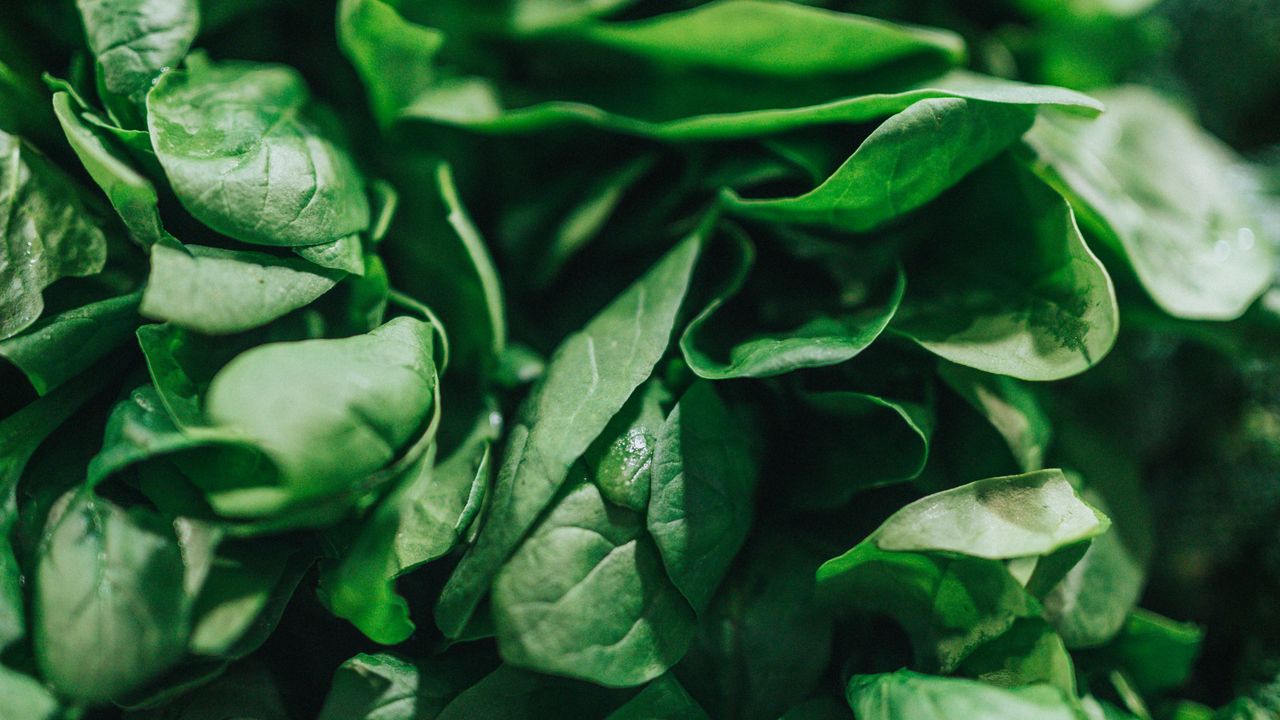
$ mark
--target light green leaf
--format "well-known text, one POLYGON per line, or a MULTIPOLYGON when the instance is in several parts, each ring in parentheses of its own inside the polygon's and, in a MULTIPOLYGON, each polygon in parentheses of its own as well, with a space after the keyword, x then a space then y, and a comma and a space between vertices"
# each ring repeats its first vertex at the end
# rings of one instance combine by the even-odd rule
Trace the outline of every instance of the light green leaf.
POLYGON ((139 312, 145 316, 205 334, 221 335, 241 332, 263 325, 311 302, 331 289, 343 275, 343 271, 326 269, 300 259, 270 256, 262 253, 193 246, 180 249, 157 245, 151 250, 151 269, 139 312))
POLYGON ((5 698, 5 707, 0 711, 6 719, 19 720, 58 720, 62 715, 58 701, 42 683, 29 676, 4 666, 0 666, 0 697, 5 698))
POLYGON ((53 108, 68 142, 93 180, 103 191, 134 239, 146 246, 162 243, 176 246, 180 243, 164 229, 159 213, 157 193, 153 184, 135 169, 125 155, 118 150, 111 141, 104 138, 102 129, 85 121, 67 92, 57 92, 53 98, 53 108))
POLYGON ((1239 317, 1272 283, 1274 272, 1273 250, 1245 200, 1242 186, 1233 175, 1241 162, 1232 150, 1200 128, 1181 110, 1151 90, 1124 86, 1101 95, 1109 110, 1093 124, 1046 112, 1027 138, 1039 157, 1035 170, 1070 199, 1084 224, 1127 262, 1154 301, 1169 314, 1186 319, 1229 320, 1239 317))
POLYGON ((153 80, 165 70, 177 66, 186 54, 197 33, 199 21, 199 6, 195 0, 76 0, 83 21, 89 46, 101 66, 106 87, 111 93, 141 103, 153 80))
POLYGON ((93 275, 102 269, 106 261, 107 245, 103 233, 90 219, 81 202, 78 189, 64 173, 19 138, 0 131, 0 339, 8 338, 32 324, 41 314, 44 304, 41 292, 59 278, 93 275))
POLYGON ((148 123, 155 151, 181 203, 192 215, 218 232, 248 243, 284 246, 315 245, 359 233, 369 227, 369 207, 362 178, 332 127, 334 121, 312 102, 299 73, 285 66, 244 63, 224 63, 165 73, 147 96, 148 123))
POLYGON ((90 493, 80 493, 50 518, 35 570, 33 617, 35 655, 43 676, 65 697, 84 703, 101 703, 135 690, 180 660, 185 649, 190 607, 184 587, 184 564, 173 531, 143 511, 129 512, 90 493))
POLYGON ((891 327, 947 360, 988 372, 1030 380, 1056 380, 1076 374, 1099 362, 1110 351, 1118 329, 1118 312, 1111 278, 1085 243, 1069 206, 1061 197, 1006 155, 970 176, 931 214, 933 238, 946 236, 947 242, 929 241, 927 250, 908 267, 909 291, 891 327))
POLYGON ((320 267, 339 270, 354 275, 361 276, 365 274, 364 252, 359 235, 352 235, 316 245, 294 247, 295 254, 320 267))
POLYGON ((211 380, 205 403, 205 419, 215 430, 238 433, 259 448, 275 467, 276 476, 251 479, 221 476, 213 472, 196 479, 218 512, 237 517, 268 517, 296 504, 334 494, 358 493, 372 476, 396 460, 406 464, 415 461, 423 448, 406 456, 405 449, 423 434, 436 409, 436 377, 432 359, 433 327, 428 323, 401 316, 364 335, 341 339, 309 340, 261 345, 236 357, 211 380))
POLYGON ((877 547, 891 551, 955 552, 975 557, 999 560, 1030 556, 1045 556, 1063 547, 1098 536, 1108 529, 1110 520, 1082 500, 1060 470, 1053 469, 1014 476, 984 479, 931 495, 904 506, 883 523, 873 536, 877 547))
POLYGON ((849 702, 859 720, 951 720, 958 717, 973 720, 1011 720, 1015 718, 1035 718, 1039 720, 1088 720, 1075 701, 1060 690, 1047 685, 1034 685, 1011 689, 1000 688, 978 681, 933 676, 902 670, 894 673, 856 676, 850 681, 847 691, 849 702))
POLYGON ((705 226, 683 241, 579 331, 565 340, 550 360, 544 375, 523 406, 518 421, 508 436, 508 451, 499 472, 485 523, 477 539, 444 588, 436 608, 436 621, 448 636, 460 634, 498 570, 564 484, 570 468, 653 369, 667 347, 707 230, 705 226))
POLYGON ((398 110, 408 104, 418 92, 429 85, 436 73, 436 56, 446 39, 443 32, 406 21, 393 4, 379 0, 339 0, 337 25, 339 45, 365 82, 374 114, 383 125, 391 125, 398 110))

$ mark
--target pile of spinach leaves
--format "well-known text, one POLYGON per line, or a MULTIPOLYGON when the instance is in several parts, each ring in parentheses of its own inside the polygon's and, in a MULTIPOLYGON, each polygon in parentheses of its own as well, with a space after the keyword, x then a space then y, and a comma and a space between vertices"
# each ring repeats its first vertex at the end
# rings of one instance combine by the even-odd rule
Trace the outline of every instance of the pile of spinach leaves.
POLYGON ((1280 295, 1274 255, 1280 250, 1280 4, 1164 0, 710 0, 19 0, 0 20, 0 718, 31 720, 390 720, 536 718, 1239 720, 1280 716, 1280 295))

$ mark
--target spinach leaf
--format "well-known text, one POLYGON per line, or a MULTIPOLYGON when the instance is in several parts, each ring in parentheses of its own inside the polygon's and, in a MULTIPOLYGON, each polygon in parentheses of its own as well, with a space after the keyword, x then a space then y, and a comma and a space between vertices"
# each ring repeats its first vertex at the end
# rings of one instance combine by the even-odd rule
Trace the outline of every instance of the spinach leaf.
POLYGON ((507 451, 497 476, 489 510, 477 540, 465 555, 442 592, 436 608, 437 623, 450 637, 461 633, 498 570, 566 481, 569 469, 652 370, 667 347, 708 227, 704 227, 686 239, 579 331, 567 339, 550 359, 544 375, 522 408, 518 424, 510 432, 507 451))
POLYGON ((1036 171, 1069 198, 1083 222, 1107 247, 1125 259, 1153 300, 1170 315, 1192 319, 1230 320, 1240 316, 1274 280, 1273 248, 1260 238, 1261 229, 1241 196, 1243 188, 1235 176, 1241 160, 1230 150, 1195 125, 1184 111, 1150 90, 1126 86, 1101 95, 1109 111, 1094 123, 1080 123, 1075 119, 1047 112, 1027 137, 1037 154, 1036 171))
POLYGON ((44 306, 41 292, 59 278, 92 275, 101 271, 106 261, 107 243, 104 234, 89 216, 73 181, 43 156, 15 136, 0 131, 0 292, 0 339, 11 337, 36 321, 44 306))
MULTIPOLYGON (((901 301, 905 288, 905 279, 900 270, 887 292, 874 293, 866 289, 866 278, 842 278, 832 289, 833 299, 820 298, 821 279, 803 282, 810 294, 806 299, 809 304, 798 318, 787 317, 776 324, 799 323, 774 333, 752 326, 725 312, 732 309, 733 297, 743 291, 754 264, 755 250, 746 238, 737 238, 734 244, 732 273, 726 286, 689 325, 681 337, 680 346, 691 369, 701 377, 718 380, 748 377, 766 377, 806 368, 836 364, 851 359, 870 346, 889 324, 901 301), (858 297, 860 288, 864 294, 874 298, 858 297)), ((827 267, 845 258, 818 257, 827 267)), ((761 308, 759 315, 782 313, 761 308)), ((770 270, 785 273, 792 269, 779 270, 776 265, 770 270)), ((773 292, 778 288, 766 285, 773 292)))
POLYGON ((1031 127, 1035 117, 1035 107, 975 101, 959 98, 939 98, 918 101, 882 123, 831 176, 811 191, 793 198, 744 200, 733 194, 727 195, 727 208, 747 218, 780 222, 819 224, 852 231, 866 231, 922 206, 1009 146, 1031 127))
POLYGON ((1027 386, 1011 377, 986 373, 942 360, 939 365, 938 376, 989 421, 1005 441, 1021 469, 1027 472, 1041 470, 1051 437, 1051 428, 1048 419, 1035 396, 1027 386))
POLYGON ((147 94, 148 126, 157 156, 179 200, 192 215, 216 231, 248 243, 283 246, 313 245, 343 238, 369 227, 369 207, 360 175, 324 110, 311 101, 306 85, 296 72, 284 66, 243 63, 225 63, 166 73, 147 94))
POLYGON ((757 472, 750 437, 742 430, 709 383, 696 383, 686 392, 661 428, 653 452, 651 490, 645 523, 673 583, 699 613, 706 607, 745 538, 753 515, 752 499, 757 472))
POLYGON ((849 703, 858 717, 868 720, 941 720, 945 718, 964 717, 976 720, 995 720, 999 718, 1032 717, 1048 720, 1084 720, 1084 715, 1073 700, 1059 690, 1046 685, 1030 685, 1022 688, 1006 689, 975 681, 925 675, 903 670, 893 673, 855 677, 849 683, 848 694, 849 703))
POLYGON ((19 717, 31 720, 56 720, 62 716, 59 702, 41 682, 27 675, 4 666, 0 666, 0 693, 6 700, 6 712, 15 718, 19 717))
POLYGON ((140 296, 138 292, 104 300, 43 318, 19 334, 0 341, 0 356, 21 370, 38 394, 43 395, 93 366, 97 362, 124 344, 140 321, 137 312, 140 296))
POLYGON ((334 287, 343 275, 342 271, 326 269, 299 259, 275 257, 257 252, 227 250, 193 245, 180 249, 161 246, 152 247, 150 272, 139 310, 146 317, 205 334, 216 335, 238 333, 263 325, 310 303, 334 287))
POLYGON ((102 69, 104 83, 108 91, 140 104, 156 77, 169 68, 176 67, 186 54, 196 35, 199 22, 199 8, 196 0, 76 0, 83 21, 89 46, 102 69))
POLYGON ((1113 345, 1119 321, 1112 280, 1082 238, 1070 208, 1059 196, 1005 154, 961 185, 951 197, 956 203, 936 219, 945 216, 947 243, 933 243, 915 264, 908 264, 908 280, 916 292, 907 294, 892 327, 942 358, 984 371, 1029 380, 1053 380, 1076 374, 1099 362, 1113 345), (997 238, 1018 238, 1007 243, 997 238))
POLYGON ((184 588, 184 565, 174 530, 140 508, 131 512, 87 492, 65 498, 62 508, 51 516, 35 571, 33 624, 35 652, 41 671, 62 696, 88 703, 107 701, 135 689, 169 668, 183 656, 190 619, 190 604, 184 588))
POLYGON ((101 187, 133 238, 145 246, 161 243, 176 246, 180 243, 164 229, 159 213, 157 192, 152 183, 135 169, 122 152, 115 147, 112 140, 103 137, 103 129, 87 122, 73 104, 72 96, 65 92, 56 92, 53 98, 54 111, 70 145, 96 184, 101 187))

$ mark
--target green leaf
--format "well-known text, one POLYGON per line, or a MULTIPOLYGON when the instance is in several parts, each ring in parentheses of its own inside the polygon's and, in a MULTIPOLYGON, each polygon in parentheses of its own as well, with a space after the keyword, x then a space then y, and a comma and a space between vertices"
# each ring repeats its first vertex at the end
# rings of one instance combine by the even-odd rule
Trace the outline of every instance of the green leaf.
POLYGON ((140 321, 137 312, 140 295, 135 293, 104 300, 43 318, 19 334, 0 341, 0 356, 21 370, 38 394, 43 395, 91 367, 127 341, 140 321))
POLYGON ((493 582, 492 606, 500 651, 507 662, 547 673, 578 678, 613 687, 637 685, 662 675, 685 654, 695 630, 694 611, 668 576, 658 549, 646 533, 642 515, 606 504, 597 487, 585 482, 571 488, 506 563, 493 582))
POLYGON ((297 258, 275 257, 261 253, 194 246, 179 249, 156 245, 151 252, 151 269, 139 312, 145 316, 204 334, 219 335, 241 332, 263 325, 311 302, 332 288, 343 275, 342 271, 326 269, 297 258))
MULTIPOLYGON (((958 70, 918 84, 891 83, 886 87, 873 87, 867 93, 832 92, 829 98, 798 106, 737 109, 706 107, 707 99, 726 95, 725 90, 692 93, 694 108, 669 107, 638 92, 632 99, 640 112, 666 112, 652 119, 605 111, 586 103, 554 100, 512 109, 503 107, 497 89, 480 78, 441 80, 401 112, 401 118, 461 126, 483 132, 522 134, 583 125, 673 142, 686 142, 757 137, 817 126, 861 123, 898 114, 921 100, 947 98, 1025 106, 1058 106, 1090 115, 1102 111, 1102 105, 1088 96, 1060 88, 1030 85, 958 70)), ((751 94, 731 94, 738 102, 751 94)))
POLYGON ((1017 619, 1010 630, 999 637, 977 648, 959 667, 958 672, 998 686, 1011 688, 1039 683, 1053 685, 1073 697, 1076 692, 1076 679, 1072 660, 1062 639, 1047 622, 1039 618, 1017 619))
POLYGON ((1200 652, 1204 631, 1195 625, 1177 622, 1138 608, 1130 615, 1121 631, 1106 645, 1081 655, 1080 662, 1083 669, 1090 672, 1105 672, 1115 669, 1123 670, 1138 691, 1145 696, 1154 698, 1179 688, 1187 682, 1200 652))
POLYGON ((1138 87, 1122 87, 1101 95, 1109 111, 1095 122, 1085 124, 1074 118, 1046 113, 1027 138, 1039 157, 1034 169, 1069 198, 1084 224, 1114 252, 1125 258, 1152 299, 1167 313, 1186 319, 1227 320, 1239 317, 1272 283, 1274 272, 1273 250, 1245 201, 1240 184, 1232 177, 1241 161, 1234 152, 1196 125, 1185 112, 1152 91, 1138 87))
POLYGON ((89 219, 74 183, 42 155, 16 137, 0 131, 0 339, 11 337, 36 321, 44 307, 41 291, 60 278, 93 275, 102 270, 106 260, 107 244, 103 232, 89 219))
POLYGON ((0 666, 0 696, 5 698, 5 717, 26 720, 58 720, 62 715, 58 701, 44 685, 34 678, 4 666, 0 666))
POLYGON ((191 611, 184 587, 184 565, 174 532, 143 511, 130 512, 88 493, 80 493, 50 519, 35 571, 33 626, 35 654, 42 673, 62 696, 84 703, 102 703, 131 691, 164 672, 183 656, 191 611))
POLYGON ((930 215, 938 224, 932 230, 947 238, 947 243, 932 242, 915 263, 908 263, 908 280, 911 287, 891 327, 947 360, 988 372, 1030 380, 1055 380, 1079 373, 1100 361, 1113 345, 1118 327, 1118 312, 1111 278, 1084 242, 1067 202, 1006 155, 974 174, 949 195, 950 202, 930 215))
POLYGON ((695 383, 680 400, 661 429, 653 452, 651 489, 646 525, 671 579, 696 611, 704 610, 748 533, 753 513, 753 494, 757 473, 752 442, 708 383, 695 383))
POLYGON ((962 397, 980 414, 987 419, 1005 441, 1021 469, 1028 472, 1042 469, 1052 432, 1049 420, 1036 397, 1026 385, 1011 377, 986 373, 944 361, 939 364, 938 376, 955 392, 962 397))
POLYGON ((705 226, 683 241, 579 331, 564 341, 550 360, 543 376, 522 407, 518 422, 508 435, 508 449, 498 474, 488 514, 477 541, 465 555, 442 592, 436 608, 436 621, 449 637, 461 633, 498 570, 564 484, 570 468, 653 369, 667 347, 706 233, 705 226))
POLYGON ((145 325, 137 329, 136 334, 147 363, 154 388, 173 423, 180 427, 192 427, 204 425, 203 398, 214 375, 228 362, 237 355, 253 346, 260 338, 253 334, 213 338, 188 331, 169 323, 145 325))
POLYGON ((383 125, 391 125, 398 110, 408 104, 418 92, 430 84, 436 73, 436 57, 446 37, 441 31, 407 22, 398 12, 395 5, 381 0, 339 0, 337 25, 339 44, 343 52, 356 68, 367 88, 374 114, 383 125))
POLYGON ((812 303, 795 321, 796 325, 775 331, 733 317, 724 311, 727 304, 731 310, 733 298, 741 293, 751 273, 755 252, 746 238, 736 238, 732 274, 727 285, 687 327, 680 340, 680 347, 689 366, 700 377, 717 380, 747 377, 767 377, 806 368, 837 364, 851 359, 870 346, 889 324, 901 301, 905 288, 905 278, 899 270, 888 293, 877 293, 873 302, 864 297, 861 303, 850 303, 846 287, 835 288, 839 297, 828 301, 820 295, 822 285, 809 283, 807 299, 812 303))
POLYGON ((186 54, 196 35, 199 22, 198 3, 193 0, 76 0, 82 18, 89 46, 101 67, 106 88, 113 94, 141 103, 155 78, 167 69, 177 66, 186 54))
POLYGON ((316 245, 307 245, 294 248, 295 254, 320 267, 338 270, 354 275, 361 276, 365 274, 364 252, 358 235, 352 235, 316 245))
POLYGON ((604 720, 706 720, 708 716, 697 703, 671 674, 665 674, 646 685, 644 689, 620 708, 607 716, 604 720))
POLYGON ((973 720, 1004 720, 1014 718, 1036 718, 1040 720, 1086 720, 1084 713, 1071 698, 1060 690, 1046 685, 1034 685, 1011 689, 999 688, 983 682, 926 675, 902 670, 894 673, 856 676, 850 681, 847 693, 849 702, 859 720, 948 720, 961 717, 973 720))
POLYGON ((156 154, 179 200, 192 215, 216 231, 248 243, 283 246, 316 245, 364 231, 369 226, 369 207, 361 176, 331 126, 333 120, 311 102, 305 83, 295 71, 284 66, 243 63, 225 63, 166 73, 147 96, 148 124, 156 154))
POLYGON ((205 403, 205 419, 214 429, 239 433, 260 448, 276 467, 274 476, 259 479, 209 476, 198 480, 217 511, 236 517, 265 517, 306 501, 358 491, 369 478, 399 458, 405 464, 417 459, 417 454, 404 455, 411 441, 421 436, 435 410, 436 376, 432 359, 433 327, 428 323, 401 316, 367 334, 341 339, 264 344, 236 357, 211 380, 205 403))
POLYGON ((1059 549, 1100 535, 1108 529, 1110 520, 1082 500, 1060 470, 1043 470, 1022 475, 981 480, 931 495, 904 506, 883 523, 873 536, 875 544, 882 550, 905 552, 950 552, 994 560, 1048 555, 1059 549))
POLYGON ((109 201, 135 240, 146 246, 162 243, 174 246, 180 244, 164 229, 159 213, 157 193, 152 183, 135 169, 123 153, 118 150, 113 141, 104 138, 102 129, 85 121, 81 113, 73 105, 72 97, 66 92, 57 92, 53 97, 54 110, 68 142, 93 180, 106 194, 109 201))
POLYGON ((667 419, 666 407, 671 401, 670 393, 662 383, 655 378, 640 388, 614 417, 583 457, 591 478, 605 499, 613 504, 643 513, 649 506, 655 453, 667 419))
POLYGON ((626 701, 618 692, 592 684, 532 673, 504 664, 453 699, 435 720, 538 720, 549 717, 603 717, 626 701))
POLYGON ((406 201, 381 250, 388 259, 394 285, 430 306, 441 318, 450 335, 450 347, 460 368, 482 376, 502 352, 507 342, 507 326, 502 287, 485 242, 473 224, 462 202, 448 165, 416 157, 418 167, 410 167, 403 187, 414 189, 411 196, 406 189, 406 201))
POLYGON ((919 101, 883 122, 834 173, 814 189, 797 197, 773 199, 743 199, 732 193, 726 195, 726 207, 733 213, 755 220, 822 225, 855 232, 866 231, 926 204, 1016 141, 1031 126, 1035 116, 1035 107, 971 101, 963 98, 940 98, 919 101))
POLYGON ((190 652, 198 655, 237 658, 257 648, 274 626, 310 562, 300 562, 295 555, 296 549, 284 543, 267 546, 243 543, 238 545, 220 547, 207 579, 202 585, 193 608, 193 625, 189 643, 190 652))
POLYGON ((705 704, 712 716, 748 720, 774 720, 810 693, 819 682, 832 654, 832 622, 829 612, 817 604, 814 575, 819 559, 780 532, 772 532, 752 541, 703 616, 695 643, 676 671, 681 679, 705 704))
POLYGON ((816 576, 823 594, 834 605, 890 616, 903 628, 911 642, 917 663, 926 669, 952 673, 976 649, 1008 632, 1019 619, 1039 617, 1040 605, 1016 582, 1002 563, 962 556, 884 551, 865 541, 843 555, 821 565, 816 576))
POLYGON ((474 679, 474 669, 462 663, 444 658, 413 664, 391 654, 359 654, 344 662, 335 673, 333 683, 318 718, 322 720, 422 720, 437 717, 449 702, 474 679))

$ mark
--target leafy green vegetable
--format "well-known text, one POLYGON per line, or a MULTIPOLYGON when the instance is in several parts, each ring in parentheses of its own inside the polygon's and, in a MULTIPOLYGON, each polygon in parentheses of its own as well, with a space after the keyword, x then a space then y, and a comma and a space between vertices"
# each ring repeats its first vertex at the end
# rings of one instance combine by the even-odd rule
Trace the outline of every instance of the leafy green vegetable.
POLYGON ((894 673, 856 677, 849 683, 848 698, 857 716, 869 720, 892 720, 909 718, 927 720, 966 716, 977 720, 1017 717, 1032 717, 1056 720, 1079 720, 1085 716, 1061 691, 1047 686, 1035 685, 1014 689, 997 688, 983 683, 960 679, 933 677, 906 671, 894 673))
POLYGON ((67 175, 19 138, 0 131, 0 293, 0 339, 8 338, 35 322, 44 307, 41 291, 60 278, 90 275, 101 271, 105 262, 107 243, 102 231, 88 215, 76 187, 67 175))
POLYGON ((104 84, 109 92, 141 103, 156 76, 178 64, 186 54, 196 36, 199 20, 199 5, 193 0, 76 0, 84 25, 88 43, 102 69, 104 84))
POLYGON ((243 63, 225 63, 166 73, 147 94, 148 126, 157 156, 177 196, 189 212, 215 230, 245 242, 264 245, 305 246, 335 240, 368 228, 369 210, 362 179, 323 109, 311 102, 306 85, 296 72, 284 66, 243 63))

